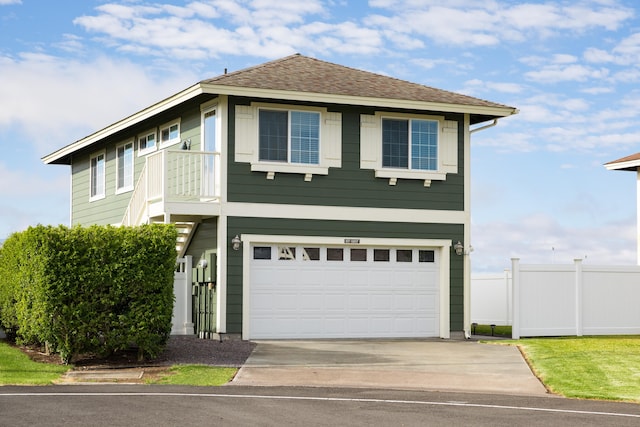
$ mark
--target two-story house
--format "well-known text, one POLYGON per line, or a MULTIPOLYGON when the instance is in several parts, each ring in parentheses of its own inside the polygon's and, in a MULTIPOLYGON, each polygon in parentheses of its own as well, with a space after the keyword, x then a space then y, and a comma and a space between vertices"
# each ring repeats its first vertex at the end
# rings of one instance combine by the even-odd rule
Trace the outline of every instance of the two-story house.
MULTIPOLYGON (((243 339, 401 337, 448 337, 470 331, 470 265, 468 257, 470 234, 470 134, 518 111, 512 107, 351 68, 296 54, 271 62, 205 80, 44 157, 44 163, 71 166, 71 224, 135 224, 150 222, 176 223, 185 236, 179 244, 179 256, 192 255, 195 265, 205 266, 199 260, 206 259, 211 282, 215 282, 215 324, 217 333, 241 335, 243 339)), ((188 318, 178 329, 191 334, 188 318)), ((190 299, 192 289, 183 289, 190 299)))

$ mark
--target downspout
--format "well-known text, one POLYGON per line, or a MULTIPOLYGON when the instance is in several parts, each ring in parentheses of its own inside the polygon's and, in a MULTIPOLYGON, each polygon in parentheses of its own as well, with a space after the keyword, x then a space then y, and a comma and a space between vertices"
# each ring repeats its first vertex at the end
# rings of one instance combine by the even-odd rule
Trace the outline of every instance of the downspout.
MULTIPOLYGON (((470 250, 463 250, 463 267, 464 271, 463 276, 463 290, 464 336, 467 339, 471 338, 470 323, 471 325, 471 262, 470 258, 471 246, 469 241, 464 241, 464 247, 470 250)), ((493 127, 499 123, 497 117, 492 123, 473 129, 469 129, 469 151, 471 142, 470 137, 473 133, 493 127)), ((466 157, 469 166, 468 175, 469 175, 467 188, 470 194, 470 153, 466 157)), ((468 201, 469 205, 469 212, 471 212, 470 203, 470 195, 469 197, 468 201)), ((470 241, 470 231, 464 235, 469 235, 469 239, 470 241)), ((470 217, 468 221, 470 227, 470 217)))
POLYGON ((474 129, 470 129, 470 134, 496 126, 498 123, 498 119, 494 119, 492 123, 474 129))

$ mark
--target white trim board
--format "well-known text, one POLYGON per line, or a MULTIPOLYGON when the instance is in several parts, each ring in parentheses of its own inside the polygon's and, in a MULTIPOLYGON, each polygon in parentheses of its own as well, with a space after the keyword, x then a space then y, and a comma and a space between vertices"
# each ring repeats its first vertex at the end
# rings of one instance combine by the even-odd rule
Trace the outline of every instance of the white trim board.
POLYGON ((244 217, 280 218, 326 220, 363 221, 422 223, 458 224, 465 224, 468 219, 468 212, 459 211, 382 208, 351 207, 345 206, 296 205, 281 204, 231 202, 221 206, 222 214, 229 216, 244 217))

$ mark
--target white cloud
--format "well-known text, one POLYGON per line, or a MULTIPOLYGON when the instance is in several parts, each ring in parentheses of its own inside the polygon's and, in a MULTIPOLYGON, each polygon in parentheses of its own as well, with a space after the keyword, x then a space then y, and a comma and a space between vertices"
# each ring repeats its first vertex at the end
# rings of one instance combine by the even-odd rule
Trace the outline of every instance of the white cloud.
MULTIPOLYGON (((326 19, 330 14, 321 0, 309 0, 302 2, 296 0, 237 2, 227 0, 194 1, 183 6, 162 5, 139 2, 98 5, 95 14, 75 18, 75 23, 98 36, 96 40, 125 52, 181 58, 214 58, 224 55, 247 55, 271 58, 298 51, 367 55, 388 51, 413 51, 432 45, 496 46, 503 42, 525 42, 533 38, 546 38, 564 31, 581 32, 596 28, 614 30, 632 16, 632 11, 619 5, 603 6, 599 1, 585 1, 576 6, 531 3, 515 4, 494 1, 478 3, 470 6, 468 1, 449 1, 445 7, 441 2, 408 0, 380 0, 369 2, 376 12, 355 21, 332 22, 326 19), (385 41, 390 43, 391 47, 385 47, 385 41), (323 21, 313 21, 314 16, 323 21)), ((573 62, 572 56, 560 54, 556 59, 564 63, 573 62)))
POLYGON ((607 87, 601 86, 599 87, 590 87, 581 89, 580 92, 591 95, 608 94, 614 92, 615 90, 612 86, 607 87))
POLYGON ((578 58, 574 55, 566 54, 554 54, 553 57, 552 62, 558 64, 566 64, 578 62, 577 61, 578 58))
POLYGON ((633 10, 616 4, 604 5, 597 1, 584 1, 577 5, 566 6, 561 4, 551 3, 544 4, 534 3, 515 4, 507 2, 491 2, 473 3, 472 7, 468 1, 449 1, 442 7, 442 2, 432 1, 400 0, 379 0, 370 2, 371 6, 386 10, 386 14, 379 13, 370 16, 365 20, 365 24, 391 32, 414 34, 415 37, 424 36, 440 44, 451 44, 479 46, 494 46, 506 41, 524 42, 529 41, 532 37, 544 39, 566 31, 580 33, 597 28, 614 31, 633 16, 633 10))
MULTIPOLYGON (((50 170, 48 176, 43 176, 29 172, 24 169, 12 169, 4 163, 0 161, 0 182, 5 183, 0 189, 0 199, 17 198, 21 198, 27 200, 41 194, 55 193, 68 190, 68 178, 65 173, 64 176, 56 175, 54 171, 50 170)), ((36 158, 32 163, 39 162, 36 158)), ((43 165, 34 165, 38 167, 43 165)), ((4 148, 9 150, 9 147, 4 148)))
POLYGON ((21 159, 18 165, 0 162, 0 180, 3 184, 0 188, 0 239, 7 237, 10 233, 23 230, 28 227, 39 223, 48 224, 69 224, 69 170, 65 167, 46 166, 41 163, 38 157, 33 155, 32 151, 19 144, 14 145, 6 144, 2 147, 5 152, 11 150, 20 151, 16 157, 21 159))
POLYGON ((571 81, 576 81, 583 82, 592 79, 605 79, 609 74, 609 70, 603 68, 597 69, 581 65, 573 65, 565 66, 552 64, 542 68, 541 70, 526 72, 525 77, 530 80, 542 83, 555 83, 571 81))
POLYGON ((247 55, 272 58, 290 54, 304 48, 313 51, 322 51, 333 48, 340 52, 356 52, 356 47, 346 47, 358 43, 364 47, 363 54, 369 51, 365 48, 376 35, 364 28, 358 28, 352 23, 347 22, 336 25, 304 21, 308 16, 325 14, 322 2, 315 0, 301 2, 294 0, 283 0, 276 2, 259 0, 249 3, 220 0, 207 3, 201 2, 191 3, 183 7, 167 5, 152 6, 136 3, 127 5, 107 4, 96 8, 97 14, 78 17, 73 21, 88 31, 99 35, 98 40, 108 44, 113 44, 120 50, 124 52, 161 56, 169 55, 178 59, 197 59, 214 58, 224 55, 247 55))
POLYGON ((22 1, 20 0, 0 0, 0 6, 11 5, 22 4, 22 1))
POLYGON ((509 221, 495 221, 479 223, 472 223, 472 244, 474 248, 472 255, 473 272, 499 272, 511 266, 511 258, 519 258, 522 264, 554 263, 561 264, 571 264, 575 258, 584 259, 585 263, 601 265, 634 265, 636 261, 635 218, 628 218, 623 221, 600 223, 593 221, 589 227, 580 227, 560 223, 548 214, 539 213, 513 219, 509 221))
POLYGON ((0 98, 12 101, 0 103, 0 126, 6 127, 10 126, 20 129, 41 155, 49 153, 146 106, 158 101, 197 81, 193 73, 185 72, 180 75, 170 75, 156 81, 144 68, 128 62, 105 57, 99 57, 87 62, 34 53, 23 53, 17 58, 0 57, 0 81, 11 81, 12 85, 0 85, 0 98))
POLYGON ((483 81, 479 79, 472 79, 464 83, 464 88, 461 92, 472 95, 477 93, 490 94, 488 93, 494 94, 497 92, 501 93, 516 94, 524 92, 524 86, 518 83, 504 82, 497 82, 483 81))

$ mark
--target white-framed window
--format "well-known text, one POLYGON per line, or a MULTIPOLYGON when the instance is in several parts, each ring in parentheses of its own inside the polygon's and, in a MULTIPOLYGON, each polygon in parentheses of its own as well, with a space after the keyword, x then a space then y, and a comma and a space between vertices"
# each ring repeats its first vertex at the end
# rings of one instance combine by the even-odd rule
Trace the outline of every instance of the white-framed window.
POLYGON ((180 120, 176 120, 166 124, 160 127, 160 133, 159 131, 160 139, 160 147, 163 148, 180 142, 180 120))
POLYGON ((155 129, 143 133, 138 136, 138 154, 139 156, 147 154, 156 150, 157 149, 156 138, 156 133, 155 129))
POLYGON ((390 185, 395 185, 398 179, 413 179, 424 180, 424 186, 430 186, 432 180, 446 180, 446 174, 458 172, 458 122, 439 116, 378 112, 373 115, 361 115, 360 139, 361 169, 374 169, 376 178, 388 178, 390 185))
POLYGON ((424 170, 437 171, 438 159, 439 121, 435 120, 391 118, 382 118, 382 168, 395 168, 415 170, 424 170))
POLYGON ((90 201, 101 199, 105 197, 105 181, 106 177, 105 160, 105 151, 93 154, 90 158, 90 201))
POLYGON ((270 162, 283 162, 295 164, 319 164, 320 140, 320 113, 315 111, 278 110, 274 109, 259 108, 258 115, 259 160, 270 162))
POLYGON ((310 181, 314 174, 328 175, 330 167, 341 167, 342 135, 342 114, 335 112, 329 112, 326 108, 260 103, 253 103, 249 106, 237 105, 235 112, 235 161, 251 163, 251 170, 267 172, 267 178, 272 179, 276 173, 295 173, 304 175, 305 181, 310 181))
POLYGON ((120 193, 133 190, 134 160, 134 146, 133 141, 131 141, 116 147, 116 193, 120 193))

